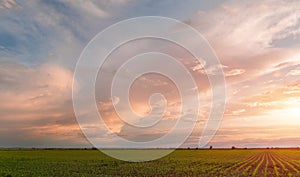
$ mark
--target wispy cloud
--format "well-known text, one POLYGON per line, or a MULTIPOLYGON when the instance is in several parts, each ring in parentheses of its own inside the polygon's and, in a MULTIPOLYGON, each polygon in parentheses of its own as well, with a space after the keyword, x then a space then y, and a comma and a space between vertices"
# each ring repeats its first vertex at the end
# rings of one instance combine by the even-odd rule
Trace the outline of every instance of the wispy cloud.
POLYGON ((235 76, 240 75, 246 72, 244 69, 233 69, 225 73, 225 76, 231 77, 229 76, 235 76))
POLYGON ((3 8, 9 9, 16 5, 16 1, 14 0, 1 0, 0 3, 0 9, 3 8))
POLYGON ((291 70, 285 75, 288 76, 299 76, 300 74, 300 68, 296 68, 291 70))

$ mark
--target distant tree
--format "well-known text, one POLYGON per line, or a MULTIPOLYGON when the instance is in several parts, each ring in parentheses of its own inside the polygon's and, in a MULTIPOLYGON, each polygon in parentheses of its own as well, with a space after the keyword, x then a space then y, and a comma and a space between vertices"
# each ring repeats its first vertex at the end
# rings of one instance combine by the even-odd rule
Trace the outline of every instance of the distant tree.
POLYGON ((210 146, 209 149, 212 149, 213 147, 214 146, 210 146))
POLYGON ((236 149, 236 147, 234 146, 232 146, 231 149, 236 149))
POLYGON ((190 147, 186 148, 189 150, 190 150, 190 147))

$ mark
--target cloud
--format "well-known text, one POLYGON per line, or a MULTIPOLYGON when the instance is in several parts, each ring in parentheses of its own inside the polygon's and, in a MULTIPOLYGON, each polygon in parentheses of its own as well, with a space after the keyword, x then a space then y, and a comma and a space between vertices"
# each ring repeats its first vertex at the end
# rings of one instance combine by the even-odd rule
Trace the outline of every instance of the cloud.
POLYGON ((205 68, 200 64, 196 64, 195 66, 191 67, 192 71, 195 71, 205 75, 207 74, 212 75, 216 75, 217 70, 222 69, 224 73, 227 77, 240 75, 246 72, 246 70, 244 69, 232 69, 225 65, 217 65, 211 66, 207 68, 205 68))
POLYGON ((14 0, 1 0, 0 3, 0 9, 3 8, 9 9, 16 5, 16 1, 14 0))
POLYGON ((287 67, 292 66, 296 64, 296 62, 292 62, 288 61, 289 62, 283 62, 278 64, 274 66, 275 68, 279 69, 287 67))
POLYGON ((204 65, 204 67, 200 64, 198 64, 194 66, 190 69, 194 70, 192 71, 196 71, 202 74, 207 75, 205 74, 212 75, 216 75, 216 72, 220 69, 228 68, 228 66, 222 65, 213 65, 206 67, 204 65))
POLYGON ((234 81, 243 79, 249 79, 264 74, 272 69, 270 65, 279 64, 277 65, 287 62, 297 62, 297 60, 291 61, 291 59, 299 54, 299 46, 297 42, 292 43, 287 47, 277 47, 274 43, 274 41, 279 41, 298 34, 299 26, 298 22, 300 18, 300 14, 296 7, 300 5, 298 1, 281 1, 277 2, 273 1, 264 1, 247 3, 244 1, 238 1, 232 0, 224 3, 217 8, 213 10, 198 14, 191 18, 191 24, 201 32, 209 41, 222 63, 232 69, 243 69, 248 72, 242 74, 239 78, 231 78, 227 81, 234 81))
POLYGON ((109 0, 108 2, 112 3, 113 4, 123 4, 128 3, 133 0, 109 0))
POLYGON ((10 146, 26 144, 26 142, 43 140, 44 143, 55 146, 61 140, 68 140, 65 146, 80 144, 87 144, 81 133, 76 121, 72 107, 71 94, 73 75, 69 69, 54 64, 48 63, 32 68, 27 67, 16 63, 1 59, 0 72, 0 98, 0 119, 2 132, 0 139, 7 139, 3 137, 18 133, 22 134, 22 140, 19 139, 20 142, 15 144, 0 144, 3 146, 10 146), (74 131, 72 136, 71 128, 74 131))
POLYGON ((251 97, 247 98, 245 101, 255 102, 254 101, 261 103, 264 103, 280 101, 286 99, 300 96, 294 91, 298 91, 300 90, 299 81, 300 83, 299 79, 298 81, 289 84, 283 87, 276 88, 272 90, 271 89, 261 94, 251 97), (288 96, 287 93, 290 93, 288 96), (296 94, 293 94, 294 93, 296 94))
POLYGON ((96 5, 96 3, 90 0, 80 0, 72 1, 74 0, 69 0, 67 1, 61 1, 64 2, 68 2, 68 6, 69 5, 73 6, 75 11, 82 13, 89 14, 98 17, 106 17, 110 15, 100 7, 96 5))
POLYGON ((299 139, 298 135, 300 133, 297 127, 299 125, 288 125, 284 126, 280 125, 273 125, 271 126, 267 125, 262 124, 253 126, 249 125, 244 125, 236 126, 224 127, 219 130, 214 138, 210 143, 212 145, 216 147, 229 147, 233 146, 242 147, 297 147, 298 145, 297 143, 299 139))
MULTIPOLYGON (((257 93, 257 87, 254 88, 254 93, 250 94, 246 94, 251 92, 250 88, 248 91, 246 88, 242 89, 234 96, 233 96, 231 100, 227 102, 227 108, 224 115, 225 119, 229 120, 232 118, 236 118, 236 116, 242 120, 243 118, 252 119, 256 117, 264 116, 272 114, 273 111, 285 109, 289 107, 292 107, 300 105, 300 98, 299 100, 300 92, 299 81, 295 81, 285 85, 281 85, 274 88, 267 84, 267 87, 261 90, 261 93, 257 93), (238 97, 239 94, 243 96, 238 97)), ((275 118, 273 119, 279 119, 279 117, 275 118)))
POLYGON ((286 75, 287 76, 299 76, 300 74, 300 68, 295 68, 297 69, 293 69, 289 71, 286 75))
POLYGON ((232 111, 232 114, 235 115, 239 115, 247 110, 243 109, 238 109, 240 110, 236 110, 232 111))
POLYGON ((244 69, 233 69, 225 73, 225 77, 226 75, 227 77, 240 75, 246 72, 244 69))

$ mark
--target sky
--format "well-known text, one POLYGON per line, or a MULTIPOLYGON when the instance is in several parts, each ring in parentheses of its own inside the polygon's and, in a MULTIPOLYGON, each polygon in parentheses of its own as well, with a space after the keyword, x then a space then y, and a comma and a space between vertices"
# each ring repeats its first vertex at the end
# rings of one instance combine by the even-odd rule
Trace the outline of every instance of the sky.
MULTIPOLYGON (((77 61, 84 48, 95 35, 109 26, 126 19, 143 16, 162 16, 177 19, 195 28, 206 38, 220 60, 221 65, 204 69, 203 64, 196 62, 195 58, 178 46, 165 41, 151 39, 134 41, 117 49, 103 65, 103 70, 99 72, 96 84, 96 101, 99 112, 112 132, 127 139, 137 141, 146 141, 160 137, 175 124, 179 114, 180 96, 175 84, 170 80, 158 74, 148 74, 137 79, 133 84, 129 93, 132 109, 140 115, 147 115, 150 111, 148 100, 152 93, 161 92, 169 102, 163 118, 157 127, 145 129, 141 132, 127 126, 118 117, 113 107, 123 102, 117 97, 110 97, 110 86, 116 70, 127 59, 139 53, 151 50, 163 52, 173 56, 185 66, 195 79, 201 100, 200 105, 199 124, 183 146, 196 147, 211 106, 211 87, 207 75, 216 75, 216 67, 223 69, 226 81, 226 106, 221 125, 216 134, 208 144, 217 147, 291 147, 300 146, 300 1, 296 0, 238 0, 183 1, 177 0, 154 1, 146 0, 54 0, 50 1, 34 0, 0 0, 0 143, 0 147, 91 147, 78 125, 73 109, 72 98, 73 77, 77 61)), ((103 133, 103 142, 110 141, 109 134, 99 129, 93 133, 103 133)), ((162 103, 154 101, 152 111, 160 107, 162 103)), ((180 82, 186 82, 186 78, 178 77, 180 82)), ((156 59, 148 64, 160 64, 156 59)), ((173 72, 172 68, 166 67, 166 72, 173 72)), ((173 27, 170 33, 181 29, 173 27)), ((129 72, 122 72, 124 78, 129 72)), ((187 117, 191 114, 187 112, 183 115, 187 117)), ((178 133, 186 131, 183 127, 178 133)), ((185 39, 192 43, 193 39, 185 39)), ((124 115, 130 110, 124 110, 124 115)))

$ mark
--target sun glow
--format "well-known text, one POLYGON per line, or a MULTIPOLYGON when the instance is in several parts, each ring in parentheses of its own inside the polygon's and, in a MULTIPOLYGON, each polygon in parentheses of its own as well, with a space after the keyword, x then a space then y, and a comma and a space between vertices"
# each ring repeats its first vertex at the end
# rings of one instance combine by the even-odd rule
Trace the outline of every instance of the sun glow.
POLYGON ((284 109, 284 112, 287 113, 287 117, 300 118, 299 114, 300 116, 300 107, 293 107, 295 108, 290 108, 284 109))
POLYGON ((280 124, 281 125, 291 125, 300 124, 300 107, 287 107, 289 108, 285 108, 272 111, 271 117, 272 117, 276 118, 276 122, 280 124))

